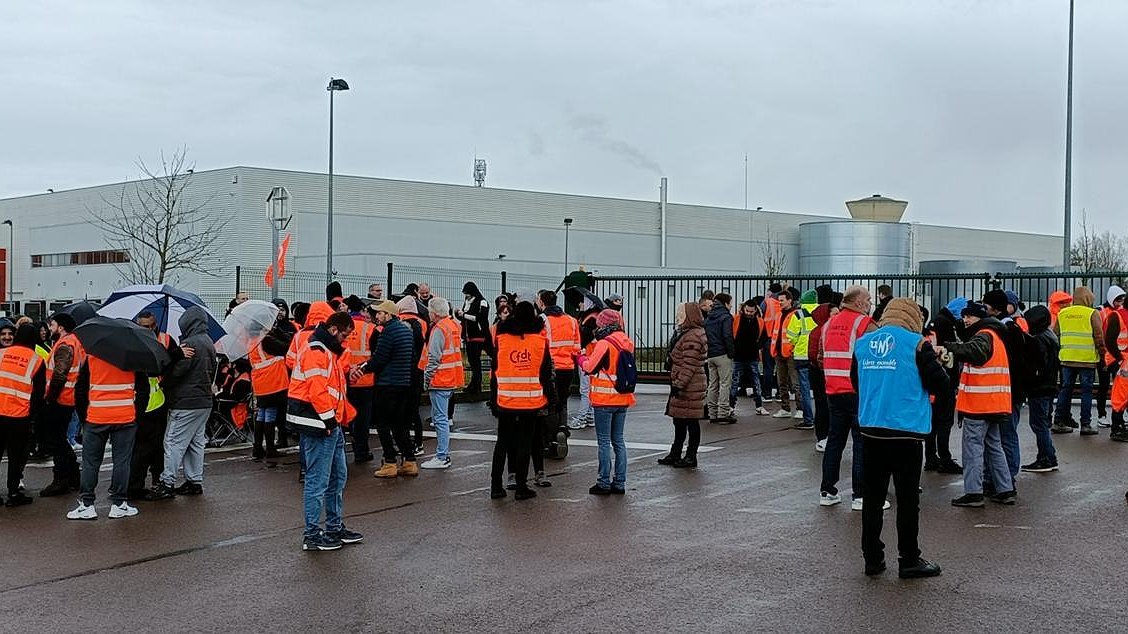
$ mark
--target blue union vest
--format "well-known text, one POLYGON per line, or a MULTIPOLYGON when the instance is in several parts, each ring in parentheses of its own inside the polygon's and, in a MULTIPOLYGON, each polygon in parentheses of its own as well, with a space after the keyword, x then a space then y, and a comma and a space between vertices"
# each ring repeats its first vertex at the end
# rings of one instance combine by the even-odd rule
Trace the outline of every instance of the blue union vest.
POLYGON ((916 353, 923 337, 898 326, 883 326, 858 340, 855 351, 858 373, 859 412, 858 421, 862 428, 878 428, 909 433, 915 435, 927 435, 931 430, 931 408, 927 391, 923 387, 916 362, 916 353))

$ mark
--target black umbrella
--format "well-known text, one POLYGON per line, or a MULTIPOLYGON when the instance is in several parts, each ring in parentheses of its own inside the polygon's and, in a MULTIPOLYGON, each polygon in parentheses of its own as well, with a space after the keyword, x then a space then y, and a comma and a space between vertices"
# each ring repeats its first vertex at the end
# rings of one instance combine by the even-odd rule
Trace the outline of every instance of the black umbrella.
POLYGON ((101 308, 101 304, 95 302, 85 301, 81 301, 66 305, 58 310, 57 313, 69 314, 75 321, 76 325, 80 325, 97 314, 97 311, 101 308))
POLYGON ((74 333, 86 352, 122 370, 137 372, 153 375, 158 374, 171 362, 169 355, 151 330, 139 326, 125 319, 96 316, 87 320, 80 326, 75 329, 74 333))

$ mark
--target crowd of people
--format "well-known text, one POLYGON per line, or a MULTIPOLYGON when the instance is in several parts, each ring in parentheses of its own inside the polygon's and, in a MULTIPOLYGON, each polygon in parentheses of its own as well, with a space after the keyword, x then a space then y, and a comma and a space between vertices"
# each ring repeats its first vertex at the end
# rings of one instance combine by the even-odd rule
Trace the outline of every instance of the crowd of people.
MULTIPOLYGON (((30 504, 22 476, 29 454, 38 450, 53 460, 53 480, 38 493, 43 497, 80 493, 69 519, 96 520, 95 489, 107 442, 113 452, 109 518, 136 516, 138 500, 154 502, 203 493, 205 431, 214 411, 217 375, 254 397, 252 459, 274 464, 288 444, 297 443, 304 509, 303 550, 334 550, 364 539, 342 523, 348 442, 357 465, 375 461, 369 433, 376 429, 381 454, 374 478, 409 478, 453 466, 450 444, 456 391, 487 392, 498 430, 490 474, 490 498, 526 500, 550 485, 544 458, 563 458, 571 430, 595 427, 599 463, 591 495, 625 495, 628 462, 623 432, 637 382, 634 344, 626 331, 622 296, 583 302, 576 317, 566 312, 556 291, 505 293, 490 302, 468 281, 458 308, 420 282, 386 298, 381 284, 372 284, 366 297, 346 296, 334 282, 323 301, 289 304, 276 298, 277 320, 245 360, 226 363, 209 338, 205 310, 191 307, 180 317, 180 341, 158 331, 155 316, 144 311, 134 320, 156 338, 172 361, 158 377, 119 368, 83 350, 70 314, 55 314, 46 324, 0 321, 0 453, 8 455, 7 506, 30 504), (427 461, 419 405, 426 393, 437 444, 427 461), (581 409, 569 416, 567 402, 578 378, 581 409), (483 377, 482 354, 489 358, 490 375, 483 377)), ((1113 285, 1099 308, 1086 286, 1029 308, 1010 290, 990 290, 981 299, 954 298, 930 319, 925 308, 880 286, 876 309, 866 287, 796 289, 775 283, 767 294, 736 305, 730 294, 705 291, 698 301, 678 305, 666 357, 670 386, 666 414, 673 420, 674 442, 658 463, 681 469, 697 468, 702 419, 721 426, 738 422, 740 395, 752 399, 751 415, 793 419, 796 430, 812 431, 823 461, 818 504, 831 507, 844 501, 838 488, 845 445, 852 444, 851 508, 862 512, 865 572, 878 575, 885 567, 881 528, 890 478, 896 490, 900 576, 934 576, 941 568, 920 557, 917 530, 921 471, 963 475, 963 492, 953 506, 1014 505, 1018 472, 1045 473, 1059 469, 1052 434, 1099 435, 1098 427, 1111 427, 1111 440, 1128 442, 1123 413, 1128 405, 1128 320, 1123 289, 1113 285), (1019 419, 1025 406, 1038 454, 1024 465, 1019 450, 1019 419), (962 432, 962 465, 952 457, 950 434, 958 418, 962 432), (1074 386, 1080 382, 1080 421, 1071 416, 1074 386)), ((243 293, 231 302, 232 311, 248 298, 243 293)))

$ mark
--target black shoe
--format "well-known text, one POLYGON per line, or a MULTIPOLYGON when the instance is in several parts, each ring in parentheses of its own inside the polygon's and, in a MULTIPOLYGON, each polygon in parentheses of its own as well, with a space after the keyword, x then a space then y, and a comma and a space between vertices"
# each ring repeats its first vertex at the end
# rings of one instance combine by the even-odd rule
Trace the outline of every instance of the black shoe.
POLYGON ((927 460, 924 464, 923 471, 928 472, 932 472, 939 471, 940 464, 939 461, 927 460))
POLYGON ((611 489, 603 487, 597 484, 589 488, 589 493, 593 495, 606 496, 611 494, 611 489))
POLYGON ((496 487, 491 487, 490 498, 493 499, 502 499, 507 497, 507 493, 504 488, 496 487))
POLYGON ((680 456, 671 453, 664 457, 657 460, 657 463, 661 465, 672 466, 676 464, 681 459, 680 456))
POLYGON ((265 459, 276 459, 281 457, 281 454, 276 450, 268 450, 265 454, 265 459))
POLYGON ((127 500, 134 501, 145 500, 150 491, 144 487, 139 489, 131 489, 127 490, 127 500))
POLYGON ((899 577, 904 579, 934 577, 941 574, 941 567, 920 557, 915 564, 907 566, 902 563, 899 567, 899 577))
POLYGON ((537 496, 537 494, 534 490, 526 488, 522 488, 517 490, 514 495, 515 500, 523 500, 533 498, 537 496))
POLYGON ((1083 424, 1080 429, 1080 435, 1085 436, 1092 436, 1099 435, 1099 431, 1088 424, 1083 424))
POLYGON ((884 559, 877 562, 866 562, 864 573, 867 576, 874 576, 883 573, 887 568, 886 563, 884 559))
POLYGON ((46 487, 39 492, 39 497, 52 497, 66 494, 72 490, 68 483, 62 480, 55 479, 46 487))
POLYGON ((349 530, 343 527, 339 530, 335 531, 326 531, 325 536, 339 541, 343 544, 355 544, 360 543, 364 540, 364 536, 360 533, 349 530))
POLYGON ((995 495, 996 491, 994 484, 989 479, 983 483, 983 494, 986 496, 995 495))
POLYGON ((194 496, 203 494, 202 484, 190 481, 187 481, 174 489, 175 494, 179 495, 194 496))
POLYGON ((1128 430, 1121 429, 1119 430, 1113 430, 1110 434, 1109 438, 1113 441, 1122 442, 1128 442, 1128 430))
POLYGON ((1022 472, 1045 473, 1055 471, 1059 468, 1056 463, 1050 463, 1049 461, 1040 459, 1026 465, 1022 465, 1020 468, 1022 472))
POLYGON ((1067 420, 1065 424, 1069 427, 1075 429, 1079 426, 1078 422, 1070 418, 1070 419, 1067 420))
POLYGON ((1068 434, 1073 432, 1073 426, 1057 423, 1059 424, 1054 424, 1051 428, 1051 432, 1054 434, 1068 434))
POLYGON ((962 466, 950 459, 949 460, 940 462, 936 469, 937 473, 946 474, 962 474, 963 470, 962 466))
POLYGON ((4 507, 16 507, 31 504, 34 499, 21 492, 17 492, 10 495, 4 503, 4 507))
POLYGON ((320 533, 316 535, 303 538, 302 551, 326 551, 337 550, 343 547, 343 543, 339 540, 335 539, 324 533, 320 533))
POLYGON ((673 466, 676 468, 687 469, 693 469, 697 468, 697 461, 695 457, 689 457, 678 460, 673 466))
POLYGON ((793 430, 811 430, 815 429, 814 423, 801 422, 793 426, 793 430))
POLYGON ((368 453, 354 456, 354 464, 364 464, 370 462, 374 459, 374 454, 368 453))
POLYGON ((612 486, 610 489, 610 493, 616 495, 625 495, 625 487, 618 487, 612 486))
POLYGON ((170 487, 163 483, 161 483, 152 488, 146 496, 144 500, 151 501, 159 501, 172 499, 176 496, 176 492, 170 487))
POLYGON ((994 502, 1005 505, 1014 505, 1017 500, 1017 492, 1013 490, 999 493, 990 497, 994 502))
POLYGON ((963 507, 969 507, 980 508, 984 506, 984 498, 983 494, 976 494, 968 493, 951 501, 952 506, 963 507))
POLYGON ((251 459, 253 463, 254 462, 262 462, 264 458, 260 455, 252 455, 251 459))
POLYGON ((732 416, 717 418, 714 422, 721 425, 729 425, 734 424, 738 422, 736 417, 732 416))

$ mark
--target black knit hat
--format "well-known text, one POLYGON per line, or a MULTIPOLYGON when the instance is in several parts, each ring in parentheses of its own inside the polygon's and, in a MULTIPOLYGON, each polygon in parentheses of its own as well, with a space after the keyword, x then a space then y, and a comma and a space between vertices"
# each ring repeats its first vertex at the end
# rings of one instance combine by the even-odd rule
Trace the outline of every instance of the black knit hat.
POLYGON ((984 304, 976 302, 968 302, 961 312, 961 317, 965 316, 976 317, 981 319, 987 317, 987 306, 984 304))
POLYGON ((354 294, 347 297, 344 301, 350 312, 358 313, 362 311, 364 307, 363 303, 357 295, 354 294))
POLYGON ((983 297, 982 303, 1001 313, 1006 313, 1009 300, 1005 291, 997 288, 986 293, 983 297))
POLYGON ((326 301, 339 300, 343 299, 343 291, 339 282, 335 281, 329 284, 326 288, 326 301))

